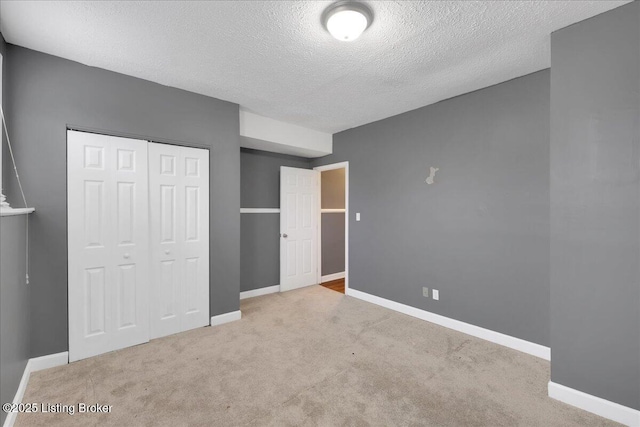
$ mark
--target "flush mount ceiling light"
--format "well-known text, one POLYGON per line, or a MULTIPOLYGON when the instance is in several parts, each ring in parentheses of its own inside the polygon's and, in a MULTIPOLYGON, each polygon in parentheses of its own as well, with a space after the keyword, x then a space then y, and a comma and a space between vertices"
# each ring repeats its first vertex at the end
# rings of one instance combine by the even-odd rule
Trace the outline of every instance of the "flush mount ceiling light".
POLYGON ((363 3, 351 1, 339 1, 328 7, 323 14, 322 19, 323 24, 329 33, 335 38, 341 41, 353 41, 359 37, 370 25, 373 19, 373 15, 370 9, 363 3))

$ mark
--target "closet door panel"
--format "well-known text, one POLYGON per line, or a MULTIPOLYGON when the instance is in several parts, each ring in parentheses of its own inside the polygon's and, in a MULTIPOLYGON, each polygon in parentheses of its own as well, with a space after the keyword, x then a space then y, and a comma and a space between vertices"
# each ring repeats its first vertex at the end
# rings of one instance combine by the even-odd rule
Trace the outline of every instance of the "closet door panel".
POLYGON ((180 238, 180 190, 180 174, 178 170, 180 153, 179 147, 162 144, 149 143, 150 210, 151 258, 151 264, 152 268, 150 297, 151 305, 151 337, 155 338, 181 332, 180 314, 182 310, 180 298, 182 267, 179 255, 181 251, 180 238))
POLYGON ((151 260, 152 270, 151 309, 152 337, 156 338, 209 324, 209 222, 208 151, 162 144, 149 143, 151 222, 151 260))
POLYGON ((182 161, 184 165, 184 175, 183 179, 184 191, 184 242, 184 264, 185 268, 183 297, 185 302, 183 316, 183 331, 210 324, 209 309, 209 155, 208 150, 188 148, 182 147, 182 161))
POLYGON ((146 192, 148 182, 146 162, 147 146, 145 141, 68 131, 67 169, 68 255, 69 348, 71 361, 77 360, 148 341, 149 333, 147 296, 148 290, 148 234, 146 230, 148 207, 146 192))
POLYGON ((111 285, 114 289, 112 295, 114 336, 119 343, 119 349, 149 341, 149 271, 148 260, 149 244, 148 221, 149 212, 148 201, 148 186, 147 141, 116 138, 117 142, 110 142, 110 155, 114 182, 110 187, 112 193, 109 215, 113 219, 111 232, 114 243, 114 267, 111 285))

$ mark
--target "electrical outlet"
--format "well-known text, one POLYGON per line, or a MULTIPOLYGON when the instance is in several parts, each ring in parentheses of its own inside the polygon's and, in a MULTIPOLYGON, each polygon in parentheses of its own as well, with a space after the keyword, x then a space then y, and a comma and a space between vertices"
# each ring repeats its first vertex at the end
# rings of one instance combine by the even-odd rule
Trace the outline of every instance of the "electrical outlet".
POLYGON ((439 300, 439 291, 435 289, 433 289, 432 292, 432 298, 435 300, 439 300))
POLYGON ((423 289, 423 297, 424 297, 428 298, 429 296, 429 289, 426 287, 421 288, 423 289))

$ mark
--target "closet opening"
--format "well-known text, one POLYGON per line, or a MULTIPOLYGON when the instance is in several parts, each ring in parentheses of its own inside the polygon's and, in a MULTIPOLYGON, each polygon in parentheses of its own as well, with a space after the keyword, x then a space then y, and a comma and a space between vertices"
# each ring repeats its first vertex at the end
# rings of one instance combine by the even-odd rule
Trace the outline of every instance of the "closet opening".
POLYGON ((67 134, 67 200, 69 360, 74 361, 146 342, 152 339, 209 325, 209 150, 70 130, 67 134))

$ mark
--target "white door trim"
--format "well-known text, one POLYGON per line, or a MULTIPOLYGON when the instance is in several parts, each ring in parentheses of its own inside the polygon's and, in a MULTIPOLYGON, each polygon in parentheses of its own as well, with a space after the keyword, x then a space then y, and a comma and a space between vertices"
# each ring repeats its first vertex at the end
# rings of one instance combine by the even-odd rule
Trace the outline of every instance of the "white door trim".
MULTIPOLYGON (((344 273, 345 281, 345 295, 349 287, 349 161, 315 167, 314 170, 321 172, 330 170, 341 169, 345 169, 345 242, 345 269, 344 273)), ((322 221, 321 214, 322 216, 321 202, 322 188, 320 179, 320 195, 318 203, 318 228, 319 232, 318 245, 318 270, 319 284, 322 276, 321 273, 322 264, 321 253, 322 231, 321 227, 322 221)))

